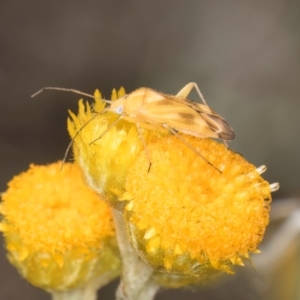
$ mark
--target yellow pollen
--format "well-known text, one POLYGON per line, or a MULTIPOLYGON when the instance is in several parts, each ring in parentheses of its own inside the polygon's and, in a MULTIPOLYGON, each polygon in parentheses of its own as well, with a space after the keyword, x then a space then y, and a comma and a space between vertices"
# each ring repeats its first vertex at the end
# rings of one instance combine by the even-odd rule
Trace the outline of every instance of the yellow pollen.
POLYGON ((171 272, 181 271, 188 275, 196 275, 204 270, 200 268, 192 268, 196 263, 231 273, 231 265, 243 265, 242 257, 249 258, 249 252, 257 252, 257 247, 262 239, 266 228, 269 222, 269 214, 271 198, 270 184, 264 180, 254 166, 246 161, 242 156, 228 149, 223 145, 209 139, 200 139, 185 135, 184 138, 218 169, 222 171, 221 174, 184 144, 175 136, 170 136, 147 145, 152 159, 151 169, 148 173, 148 161, 145 153, 141 153, 128 172, 123 200, 128 200, 130 209, 125 212, 125 217, 128 223, 136 229, 129 232, 135 235, 134 239, 140 242, 136 244, 140 254, 157 269, 163 267, 171 272))
POLYGON ((64 289, 76 286, 100 274, 109 268, 104 261, 101 267, 101 259, 111 259, 114 274, 119 266, 118 258, 113 255, 108 245, 114 237, 114 229, 110 207, 95 193, 83 183, 81 172, 77 165, 70 163, 65 163, 61 172, 62 161, 45 166, 31 165, 28 171, 16 176, 9 182, 7 191, 2 194, 2 201, 1 208, 2 220, 0 228, 4 236, 9 259, 19 270, 25 278, 33 284, 42 288, 51 289, 64 289), (77 262, 78 277, 74 270, 75 262, 77 262), (73 271, 72 280, 67 280, 73 271), (89 266, 90 261, 94 268, 89 266))

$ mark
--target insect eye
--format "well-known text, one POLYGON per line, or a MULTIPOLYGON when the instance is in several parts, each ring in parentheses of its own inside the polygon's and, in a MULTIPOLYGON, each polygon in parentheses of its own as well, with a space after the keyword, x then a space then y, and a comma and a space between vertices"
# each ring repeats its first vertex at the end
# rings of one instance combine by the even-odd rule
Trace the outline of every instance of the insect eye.
POLYGON ((123 105, 119 105, 121 106, 118 106, 115 110, 116 113, 120 115, 123 113, 123 105))

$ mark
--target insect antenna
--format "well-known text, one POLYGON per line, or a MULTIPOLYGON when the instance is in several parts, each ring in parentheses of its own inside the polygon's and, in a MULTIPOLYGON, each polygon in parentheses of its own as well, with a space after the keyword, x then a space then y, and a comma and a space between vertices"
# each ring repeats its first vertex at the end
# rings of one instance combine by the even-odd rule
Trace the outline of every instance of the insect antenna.
POLYGON ((115 126, 118 121, 120 121, 120 120, 123 116, 122 115, 118 116, 118 118, 101 134, 101 135, 91 142, 88 144, 90 145, 92 144, 103 137, 111 128, 115 126))
POLYGON ((31 99, 32 98, 38 95, 44 91, 45 90, 56 90, 61 91, 70 92, 78 94, 91 98, 95 99, 99 99, 107 103, 112 103, 112 101, 111 100, 107 100, 93 96, 93 95, 85 93, 75 89, 62 88, 58 87, 44 87, 35 93, 31 95, 31 99))
POLYGON ((164 127, 170 130, 170 132, 174 134, 176 136, 188 147, 205 161, 216 170, 221 174, 222 174, 222 171, 221 171, 217 168, 210 162, 189 143, 174 130, 173 128, 166 124, 163 124, 164 127))
POLYGON ((63 166, 66 161, 67 157, 72 145, 73 145, 75 139, 84 128, 93 120, 98 116, 103 114, 109 110, 105 109, 104 110, 96 114, 92 117, 81 127, 80 128, 76 133, 69 143, 64 155, 62 162, 61 169, 59 170, 62 170, 63 166))

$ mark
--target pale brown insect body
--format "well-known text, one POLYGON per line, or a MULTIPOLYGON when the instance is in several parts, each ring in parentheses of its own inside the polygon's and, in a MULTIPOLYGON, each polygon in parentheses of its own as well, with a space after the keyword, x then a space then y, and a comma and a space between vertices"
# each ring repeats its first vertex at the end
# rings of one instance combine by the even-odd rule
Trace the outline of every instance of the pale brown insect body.
MULTIPOLYGON (((119 118, 108 127, 106 131, 101 134, 98 139, 100 138, 116 124, 120 119, 124 119, 130 122, 135 123, 142 140, 151 166, 151 159, 144 139, 140 129, 140 125, 145 124, 151 124, 161 126, 167 129, 174 134, 192 150, 218 171, 222 173, 215 167, 198 151, 189 144, 178 132, 202 138, 206 137, 219 138, 225 142, 234 139, 235 135, 232 129, 225 120, 208 106, 201 92, 196 83, 191 82, 182 88, 177 95, 172 95, 164 94, 148 88, 140 88, 125 96, 114 101, 102 100, 109 104, 100 114, 111 111, 119 115, 119 118), (192 101, 186 98, 194 87, 204 104, 192 101)), ((52 89, 72 92, 94 98, 94 96, 73 89, 69 89, 52 87, 45 87, 33 95, 33 97, 40 93, 44 89, 52 89)), ((73 142, 77 135, 75 135, 66 151, 65 158, 73 142)), ((77 133, 78 134, 84 128, 85 124, 77 133)))
POLYGON ((219 138, 225 141, 231 141, 234 137, 234 133, 232 129, 224 119, 205 104, 201 104, 176 95, 176 96, 160 93, 149 88, 140 88, 127 95, 122 98, 112 102, 109 109, 120 115, 122 115, 125 120, 143 123, 166 125, 176 131, 199 137, 206 137, 219 138))

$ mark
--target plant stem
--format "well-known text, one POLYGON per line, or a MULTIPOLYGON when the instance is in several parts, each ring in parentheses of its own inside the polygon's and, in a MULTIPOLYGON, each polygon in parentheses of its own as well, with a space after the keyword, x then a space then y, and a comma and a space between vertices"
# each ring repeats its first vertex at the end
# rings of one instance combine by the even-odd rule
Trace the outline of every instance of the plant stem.
POLYGON ((97 298, 97 290, 94 290, 83 288, 79 289, 62 292, 60 292, 56 291, 51 293, 52 295, 52 300, 96 300, 97 298))
POLYGON ((150 278, 154 270, 151 266, 147 264, 142 260, 139 257, 136 252, 132 247, 128 239, 123 217, 122 213, 114 208, 113 213, 116 230, 117 239, 122 260, 122 277, 121 282, 117 290, 116 295, 116 300, 150 300, 154 299, 156 293, 159 287, 156 283, 151 280, 150 278))
POLYGON ((52 300, 96 300, 97 298, 97 290, 99 289, 110 282, 112 277, 111 274, 103 274, 103 276, 101 276, 92 280, 84 287, 66 291, 50 291, 50 292, 52 296, 52 300))

